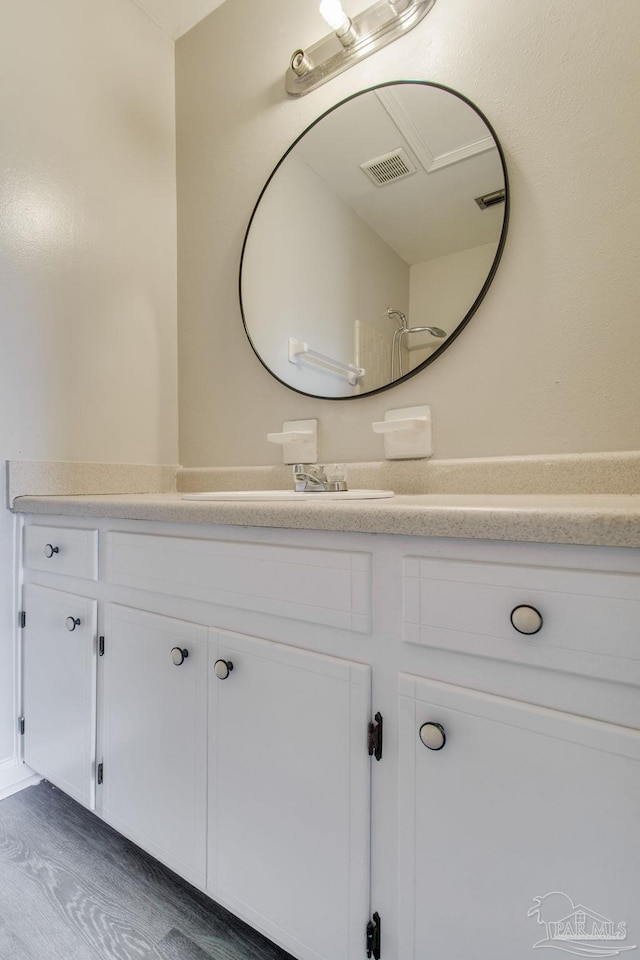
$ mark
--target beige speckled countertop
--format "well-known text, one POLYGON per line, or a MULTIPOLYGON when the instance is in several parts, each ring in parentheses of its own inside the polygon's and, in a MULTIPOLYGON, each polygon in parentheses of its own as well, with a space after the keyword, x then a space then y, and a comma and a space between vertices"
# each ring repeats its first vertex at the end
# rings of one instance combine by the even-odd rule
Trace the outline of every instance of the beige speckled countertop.
POLYGON ((538 495, 438 494, 404 495, 385 500, 305 502, 247 502, 185 501, 176 493, 77 496, 22 496, 15 500, 13 510, 23 513, 204 524, 213 524, 386 534, 631 547, 640 547, 640 494, 582 494, 538 495))

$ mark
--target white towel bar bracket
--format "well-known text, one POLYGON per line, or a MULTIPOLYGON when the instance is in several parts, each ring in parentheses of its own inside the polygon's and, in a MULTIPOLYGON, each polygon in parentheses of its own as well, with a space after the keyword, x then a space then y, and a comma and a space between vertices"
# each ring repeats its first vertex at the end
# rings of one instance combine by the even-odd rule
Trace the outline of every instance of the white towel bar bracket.
POLYGON ((348 383, 355 386, 366 373, 364 368, 337 360, 309 348, 308 344, 290 336, 288 340, 288 358, 290 362, 299 366, 301 361, 313 365, 330 373, 336 374, 346 379, 348 383))

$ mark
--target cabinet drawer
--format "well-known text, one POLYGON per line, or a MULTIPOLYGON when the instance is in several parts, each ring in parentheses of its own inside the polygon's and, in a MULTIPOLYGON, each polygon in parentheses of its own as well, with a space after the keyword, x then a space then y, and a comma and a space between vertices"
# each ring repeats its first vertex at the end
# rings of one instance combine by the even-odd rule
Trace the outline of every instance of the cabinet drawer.
POLYGON ((403 637, 406 642, 526 664, 583 675, 640 685, 640 577, 634 575, 418 557, 407 557, 403 562, 403 637), (511 623, 511 611, 522 605, 534 607, 541 614, 542 626, 536 634, 526 635, 518 632, 511 623))
POLYGON ((36 525, 29 525, 24 528, 24 566, 30 569, 55 573, 92 580, 96 580, 98 575, 98 530, 92 530, 36 525))
POLYGON ((369 632, 371 620, 371 556, 367 553, 161 536, 110 532, 107 536, 107 578, 111 583, 255 611, 362 632, 369 632))

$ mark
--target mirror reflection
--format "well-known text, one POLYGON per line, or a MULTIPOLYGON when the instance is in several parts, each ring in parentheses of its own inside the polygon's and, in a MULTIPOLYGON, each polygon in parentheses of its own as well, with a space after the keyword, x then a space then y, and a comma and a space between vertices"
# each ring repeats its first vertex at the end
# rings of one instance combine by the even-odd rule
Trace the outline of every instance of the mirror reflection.
POLYGON ((411 375, 438 357, 475 312, 495 272, 506 233, 507 183, 502 153, 489 124, 473 105, 456 93, 436 85, 410 81, 382 85, 349 98, 312 124, 283 157, 265 186, 250 221, 243 250, 240 279, 241 306, 247 334, 258 357, 275 377, 298 392, 320 397, 345 398, 373 393, 411 375))

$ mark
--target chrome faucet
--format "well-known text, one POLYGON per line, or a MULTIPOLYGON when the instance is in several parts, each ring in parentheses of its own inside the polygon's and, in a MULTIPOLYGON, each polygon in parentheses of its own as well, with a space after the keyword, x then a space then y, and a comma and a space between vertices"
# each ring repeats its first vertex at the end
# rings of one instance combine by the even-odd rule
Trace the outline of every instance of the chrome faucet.
MULTIPOLYGON (((347 490, 346 477, 336 478, 328 478, 325 465, 319 464, 296 464, 292 466, 294 485, 294 491, 299 492, 335 492, 347 490)), ((336 473, 335 468, 330 473, 336 473)))

